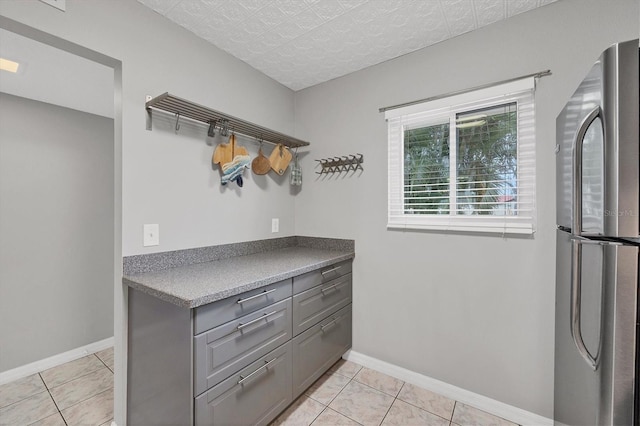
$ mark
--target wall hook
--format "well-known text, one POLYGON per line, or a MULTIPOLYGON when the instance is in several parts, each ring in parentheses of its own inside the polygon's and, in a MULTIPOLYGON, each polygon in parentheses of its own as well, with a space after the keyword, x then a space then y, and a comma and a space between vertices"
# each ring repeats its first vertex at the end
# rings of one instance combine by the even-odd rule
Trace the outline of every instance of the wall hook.
POLYGON ((213 120, 209 121, 209 126, 207 134, 210 137, 215 137, 215 134, 216 120, 213 120))
POLYGON ((339 173, 352 171, 363 170, 362 164, 363 162, 363 155, 358 153, 359 154, 353 154, 337 157, 332 157, 316 160, 321 165, 321 170, 315 174, 339 173))
POLYGON ((227 120, 222 120, 220 128, 220 132, 221 136, 225 137, 229 135, 228 130, 229 132, 228 122, 227 120))

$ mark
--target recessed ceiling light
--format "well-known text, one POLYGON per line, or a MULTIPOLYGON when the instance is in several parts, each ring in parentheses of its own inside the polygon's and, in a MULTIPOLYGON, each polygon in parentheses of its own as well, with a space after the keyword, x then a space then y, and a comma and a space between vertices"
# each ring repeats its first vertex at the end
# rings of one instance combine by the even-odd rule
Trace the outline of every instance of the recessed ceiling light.
POLYGON ((0 70, 16 73, 17 72, 19 67, 19 63, 18 63, 4 58, 0 58, 0 70))

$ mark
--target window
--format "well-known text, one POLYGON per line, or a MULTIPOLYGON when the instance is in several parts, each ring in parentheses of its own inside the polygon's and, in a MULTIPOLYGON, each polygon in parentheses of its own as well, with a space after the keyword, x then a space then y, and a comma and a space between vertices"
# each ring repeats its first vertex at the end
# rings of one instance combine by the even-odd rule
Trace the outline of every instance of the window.
POLYGON ((389 143, 389 200, 388 227, 458 231, 493 232, 508 234, 532 234, 535 229, 535 194, 534 77, 386 111, 389 143))

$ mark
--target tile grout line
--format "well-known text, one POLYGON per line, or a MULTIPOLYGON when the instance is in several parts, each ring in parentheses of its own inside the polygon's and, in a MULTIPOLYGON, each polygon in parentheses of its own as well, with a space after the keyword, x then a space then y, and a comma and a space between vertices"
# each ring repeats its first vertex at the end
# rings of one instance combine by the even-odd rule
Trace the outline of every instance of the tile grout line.
POLYGON ((67 424, 66 420, 62 414, 62 413, 48 386, 44 380, 41 374, 41 372, 40 372, 38 373, 37 373, 39 377, 42 381, 44 385, 46 390, 54 404, 56 408, 57 412, 63 420, 66 426, 67 424))
MULTIPOLYGON (((48 393, 48 389, 47 391, 46 387, 44 391, 40 391, 28 396, 28 397, 21 399, 5 406, 0 408, 0 410, 2 410, 7 409, 7 408, 23 402, 35 396, 46 392, 48 393)), ((2 423, 0 423, 0 426, 6 426, 2 423)))
MULTIPOLYGON (((67 420, 66 420, 52 394, 48 386, 43 378, 40 373, 38 373, 53 401, 60 415, 67 426, 68 426, 67 420)), ((102 367, 92 371, 85 374, 80 375, 68 381, 51 388, 54 388, 68 384, 75 380, 82 378, 94 373, 98 372, 102 367)), ((77 402, 65 408, 65 410, 69 408, 73 407, 86 401, 97 395, 104 393, 104 391, 90 397, 77 402)), ((113 374, 113 373, 105 363, 94 353, 89 355, 94 355, 109 372, 113 374)))
MULTIPOLYGON (((79 378, 82 378, 99 370, 103 367, 100 367, 90 371, 82 374, 78 376, 76 376, 71 379, 51 387, 54 388, 59 387, 79 378)), ((90 354, 86 356, 89 356, 94 355, 100 362, 102 364, 108 369, 111 371, 104 363, 101 359, 94 354, 90 354)), ((41 375, 41 378, 45 384, 48 390, 48 387, 43 377, 41 375)), ((40 374, 48 370, 44 370, 38 373, 39 374, 40 374)), ((61 364, 64 365, 66 364, 61 364)), ((52 367, 55 368, 57 367, 52 367)))
POLYGON ((400 400, 402 402, 412 406, 428 413, 435 416, 448 421, 451 423, 452 422, 453 414, 454 410, 455 412, 455 405, 456 405, 458 401, 447 398, 454 402, 454 408, 451 413, 451 418, 447 418, 435 413, 415 404, 405 400, 401 398, 399 398, 399 396, 401 392, 403 387, 409 382, 404 382, 403 386, 396 397, 396 399, 400 400))
MULTIPOLYGON (((366 367, 362 367, 352 376, 354 377, 350 377, 341 374, 336 371, 332 372, 341 375, 350 379, 349 381, 332 400, 331 402, 352 382, 354 382, 367 387, 381 393, 382 394, 388 396, 392 396, 380 390, 361 382, 356 380, 356 376, 366 367)), ((397 398, 395 395, 394 399, 383 417, 379 425, 381 425, 394 403, 397 398)), ((354 419, 336 410, 333 410, 351 420, 359 424, 361 424, 354 419)), ((402 381, 403 384, 397 394, 399 394, 402 388, 406 382, 402 381)), ((331 408, 328 406, 327 404, 327 408, 331 408)))
MULTIPOLYGON (((341 393, 351 382, 355 381, 355 377, 362 368, 361 369, 357 371, 352 378, 351 378, 339 393, 341 393)), ((340 414, 349 419, 361 425, 363 424, 350 417, 336 410, 333 410, 340 414)), ((356 383, 360 383, 358 382, 356 381, 356 383)))
POLYGON ((391 409, 395 403, 398 399, 398 397, 406 384, 407 383, 403 381, 403 383, 399 390, 398 391, 387 411, 383 417, 380 423, 380 425, 382 425, 387 417, 391 409))
MULTIPOLYGON (((349 378, 349 380, 336 394, 326 405, 326 407, 330 407, 329 406, 346 387, 353 379, 349 378)), ((318 401, 312 397, 308 395, 307 396, 310 398, 322 404, 325 404, 320 401, 318 401)), ((349 377, 345 376, 338 374, 340 376, 348 378, 349 377)), ((305 394, 306 396, 306 391, 305 390, 305 394)))
POLYGON ((106 364, 104 360, 102 360, 99 356, 94 353, 94 354, 101 362, 109 371, 114 374, 114 371, 106 364))
POLYGON ((455 425, 455 422, 454 424, 453 419, 458 402, 459 401, 455 400, 453 409, 451 413, 450 425, 455 425))
MULTIPOLYGON (((4 406, 0 406, 0 410, 6 409, 6 408, 18 403, 22 402, 34 396, 43 392, 45 392, 40 390, 40 391, 33 393, 29 395, 4 406)), ((5 385, 0 385, 0 389, 3 386, 11 384, 22 379, 16 379, 16 380, 3 384, 5 385)), ((44 385, 44 382, 41 377, 40 378, 44 385)), ((46 384, 45 386, 45 390, 49 390, 46 388, 46 384)), ((38 375, 40 374, 38 373, 34 373, 38 375)), ((0 426, 5 426, 3 425, 0 424, 0 426)))
POLYGON ((382 424, 388 415, 390 411, 393 406, 394 403, 396 402, 397 398, 394 398, 394 399, 389 407, 386 412, 379 424, 379 425, 383 425, 382 424))
MULTIPOLYGON (((329 406, 324 406, 324 408, 315 416, 312 421, 308 423, 308 426, 311 426, 315 421, 328 407, 329 406)), ((307 398, 311 399, 314 401, 313 399, 307 396, 307 398)), ((319 401, 315 401, 317 402, 321 404, 319 401)))
MULTIPOLYGON (((351 383, 354 379, 344 375, 337 373, 340 375, 344 377, 349 378, 349 380, 330 402, 330 403, 337 398, 340 393, 351 383)), ((360 425, 361 425, 361 423, 352 418, 345 414, 337 410, 332 408, 332 410, 350 420, 360 425)), ((328 404, 326 408, 330 408, 328 404)), ((355 376, 356 375, 352 376, 355 377, 355 376)))
MULTIPOLYGON (((419 406, 412 403, 399 398, 399 396, 402 390, 407 383, 406 381, 402 381, 403 385, 395 396, 392 395, 371 386, 365 383, 359 382, 361 381, 356 380, 357 372, 347 385, 352 381, 377 391, 385 395, 394 397, 394 401, 399 400, 405 403, 428 413, 435 416, 448 421, 453 425, 458 426, 458 425, 452 422, 453 414, 455 410, 455 407, 458 401, 452 400, 454 403, 454 408, 451 413, 451 418, 447 418, 425 409, 425 408, 419 406)), ((402 380, 396 379, 400 381, 402 380)), ((388 414, 389 409, 387 413, 388 414)), ((385 417, 386 419, 386 413, 385 417)))
MULTIPOLYGON (((365 383, 363 383, 357 380, 355 380, 355 376, 352 380, 359 384, 360 384, 369 388, 377 391, 387 396, 393 397, 394 399, 397 398, 397 395, 395 396, 374 387, 365 383)), ((404 383, 403 381, 403 387, 404 385, 405 381, 404 383)))

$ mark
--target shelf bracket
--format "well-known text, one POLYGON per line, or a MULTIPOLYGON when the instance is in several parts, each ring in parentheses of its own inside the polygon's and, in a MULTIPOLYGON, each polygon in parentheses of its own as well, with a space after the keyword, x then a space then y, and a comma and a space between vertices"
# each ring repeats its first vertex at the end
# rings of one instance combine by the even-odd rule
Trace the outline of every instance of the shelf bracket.
MULTIPOLYGON (((151 131, 152 129, 152 110, 150 107, 146 107, 146 130, 151 131)), ((154 98, 150 95, 146 95, 145 100, 146 98, 145 102, 147 102, 154 98)))

